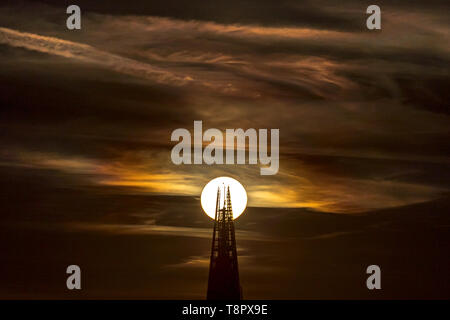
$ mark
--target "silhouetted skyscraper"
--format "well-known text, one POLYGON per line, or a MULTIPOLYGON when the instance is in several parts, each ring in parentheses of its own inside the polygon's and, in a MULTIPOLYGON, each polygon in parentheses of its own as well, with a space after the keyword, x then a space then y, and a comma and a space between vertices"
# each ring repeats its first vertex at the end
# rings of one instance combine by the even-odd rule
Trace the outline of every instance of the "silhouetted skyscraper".
POLYGON ((220 208, 220 189, 218 187, 212 246, 210 264, 208 285, 207 300, 238 300, 242 299, 242 291, 240 286, 236 246, 234 226, 232 208, 230 194, 230 188, 226 187, 226 197, 224 200, 223 208, 220 208))

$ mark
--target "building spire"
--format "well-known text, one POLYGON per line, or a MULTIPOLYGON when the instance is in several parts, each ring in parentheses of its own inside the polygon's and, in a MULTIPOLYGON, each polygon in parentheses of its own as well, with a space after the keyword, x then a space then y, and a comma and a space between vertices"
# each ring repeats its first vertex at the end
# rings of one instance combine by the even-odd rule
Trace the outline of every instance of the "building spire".
POLYGON ((220 186, 218 189, 216 204, 216 209, 213 236, 210 265, 207 296, 207 300, 238 300, 242 299, 242 291, 240 286, 235 234, 231 200, 230 187, 224 185, 224 203, 223 208, 220 208, 220 186))

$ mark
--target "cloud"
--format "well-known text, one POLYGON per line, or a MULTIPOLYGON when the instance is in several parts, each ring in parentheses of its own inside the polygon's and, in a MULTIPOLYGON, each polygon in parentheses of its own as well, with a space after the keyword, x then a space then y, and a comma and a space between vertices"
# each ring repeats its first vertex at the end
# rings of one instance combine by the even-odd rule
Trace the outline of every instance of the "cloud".
POLYGON ((208 256, 192 256, 187 259, 179 263, 173 264, 166 266, 168 268, 209 268, 209 266, 210 260, 208 256))
POLYGON ((356 233, 360 233, 363 231, 350 231, 348 232, 333 232, 324 234, 316 235, 318 236, 308 237, 305 239, 310 240, 321 240, 326 239, 326 240, 342 236, 346 236, 351 235, 356 233))
POLYGON ((47 53, 98 65, 102 67, 109 68, 117 72, 144 78, 165 84, 178 85, 183 85, 193 80, 188 76, 179 76, 144 63, 116 55, 96 49, 89 45, 77 43, 52 37, 43 36, 35 34, 23 32, 1 27, 0 30, 0 43, 7 44, 16 47, 22 47, 31 50, 47 53))
POLYGON ((318 211, 352 213, 431 200, 441 196, 449 189, 449 178, 437 170, 437 166, 448 167, 448 150, 442 147, 449 135, 448 98, 446 67, 448 63, 448 24, 439 10, 421 11, 419 2, 407 12, 395 4, 383 11, 383 32, 371 33, 357 25, 353 17, 360 16, 354 2, 340 6, 323 0, 319 9, 317 4, 290 2, 286 6, 298 13, 303 10, 317 14, 300 23, 286 17, 275 24, 267 14, 276 5, 268 3, 251 19, 212 17, 208 20, 192 11, 150 16, 145 6, 140 14, 122 8, 122 13, 100 3, 94 8, 87 5, 83 11, 83 29, 79 32, 68 32, 60 28, 61 13, 58 6, 33 5, 12 18, 13 5, 0 8, 3 26, 0 30, 0 48, 3 83, 0 96, 5 109, 1 124, 8 132, 0 138, 12 157, 3 155, 3 165, 21 165, 42 170, 53 170, 83 179, 89 184, 155 194, 197 196, 205 182, 219 175, 230 175, 239 178, 249 190, 249 205, 265 207, 308 207, 318 211), (170 160, 170 133, 177 128, 192 128, 193 120, 203 120, 205 128, 280 128, 280 174, 263 180, 253 166, 174 166, 170 160), (337 13, 336 27, 323 19, 337 13), (35 18, 36 8, 40 8, 43 14, 35 18))
POLYGON ((385 286, 383 298, 442 298, 448 296, 442 275, 436 276, 436 265, 448 264, 448 244, 450 172, 449 124, 449 1, 440 0, 382 1, 378 3, 382 10, 382 31, 371 32, 365 26, 367 3, 357 1, 305 0, 130 1, 76 0, 82 11, 82 30, 70 31, 65 28, 66 4, 58 0, 33 1, 9 0, 0 3, 0 126, 1 228, 2 275, 0 296, 26 298, 74 298, 61 284, 60 271, 75 261, 89 272, 83 298, 169 298, 204 299, 211 246, 212 220, 203 213, 199 199, 202 187, 212 178, 228 175, 237 179, 248 189, 249 207, 235 223, 241 281, 246 299, 282 298, 287 299, 374 298, 360 283, 365 266, 374 262, 393 270, 403 270, 393 286, 385 286), (202 120, 205 128, 280 128, 280 170, 276 176, 261 176, 257 165, 175 166, 170 159, 172 130, 179 128, 193 129, 193 120, 202 120), (410 290, 419 273, 426 278, 410 290))
MULTIPOLYGON (((204 238, 211 239, 211 228, 199 228, 149 224, 142 225, 106 224, 99 224, 97 223, 93 224, 73 223, 67 226, 67 230, 78 231, 89 231, 98 233, 99 232, 108 233, 118 235, 158 235, 176 237, 185 237, 204 238)), ((269 237, 263 235, 257 232, 244 230, 237 230, 235 235, 244 241, 277 241, 269 237)))

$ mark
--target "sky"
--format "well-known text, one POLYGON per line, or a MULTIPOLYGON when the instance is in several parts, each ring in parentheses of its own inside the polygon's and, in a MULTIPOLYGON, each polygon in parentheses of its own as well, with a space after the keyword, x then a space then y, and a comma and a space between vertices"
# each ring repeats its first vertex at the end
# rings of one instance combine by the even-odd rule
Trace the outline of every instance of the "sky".
POLYGON ((102 298, 203 299, 205 295, 213 222, 200 210, 200 191, 209 180, 222 175, 237 178, 247 190, 249 207, 236 222, 239 263, 244 299, 449 298, 450 198, 449 99, 449 1, 377 1, 382 10, 382 30, 370 31, 366 27, 368 1, 195 1, 76 1, 82 12, 82 30, 66 29, 66 8, 73 2, 52 0, 44 1, 2 1, 0 7, 0 171, 1 180, 0 247, 0 298, 102 298), (194 120, 202 120, 204 128, 280 129, 280 166, 277 175, 261 176, 259 165, 174 165, 171 160, 171 132, 179 127, 193 131, 194 120), (83 274, 83 289, 77 293, 65 289, 65 268, 70 264, 79 264, 83 274), (367 265, 380 264, 385 285, 378 293, 365 288, 367 265))

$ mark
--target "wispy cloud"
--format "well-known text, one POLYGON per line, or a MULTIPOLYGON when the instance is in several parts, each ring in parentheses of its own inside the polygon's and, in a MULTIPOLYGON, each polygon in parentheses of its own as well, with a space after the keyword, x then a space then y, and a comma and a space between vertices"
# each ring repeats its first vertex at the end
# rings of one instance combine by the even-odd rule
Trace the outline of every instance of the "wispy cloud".
POLYGON ((29 97, 34 91, 29 89, 23 101, 15 82, 5 89, 5 106, 11 107, 2 125, 9 131, 3 138, 11 157, 3 155, 2 165, 20 165, 38 169, 52 169, 85 179, 96 186, 115 187, 154 194, 198 196, 202 187, 209 179, 219 175, 229 175, 239 178, 248 190, 250 206, 273 207, 308 207, 320 211, 350 213, 403 205, 435 199, 448 191, 448 182, 436 171, 437 166, 449 167, 448 154, 442 145, 449 135, 447 99, 449 36, 448 24, 440 11, 400 10, 396 5, 383 13, 383 31, 371 33, 351 21, 356 15, 355 4, 339 6, 326 2, 320 7, 310 4, 288 4, 293 11, 317 12, 323 16, 303 22, 275 23, 265 14, 250 21, 227 21, 218 17, 207 19, 183 18, 183 14, 162 17, 146 15, 94 13, 87 10, 83 13, 83 29, 78 32, 67 32, 56 25, 61 13, 58 8, 46 6, 39 17, 35 17, 33 9, 24 9, 12 18, 13 7, 0 7, 0 42, 8 48, 4 54, 11 63, 2 70, 12 82, 18 74, 14 68, 38 73, 35 96, 29 97), (170 132, 177 127, 191 128, 193 120, 203 119, 205 127, 228 128, 280 128, 280 170, 278 176, 262 179, 253 166, 174 166, 170 160, 170 132), (55 56, 68 58, 58 64, 62 71, 70 70, 73 86, 60 81, 61 73, 53 73, 55 56), (347 17, 335 26, 322 20, 337 11, 347 17), (89 72, 91 66, 103 68, 108 76, 101 77, 101 71, 89 72), (42 84, 41 77, 53 79, 51 85, 42 84), (73 62, 80 62, 81 70, 73 70, 73 62), (30 101, 37 101, 35 109, 30 107, 30 101), (67 101, 67 95, 80 100, 67 101), (113 81, 109 71, 117 73, 113 81), (129 76, 140 80, 131 82, 129 76), (34 135, 25 134, 33 129, 34 135), (49 55, 36 55, 35 51, 49 55))
MULTIPOLYGON (((119 235, 119 234, 140 235, 159 235, 168 236, 185 237, 204 238, 211 239, 211 228, 201 228, 187 227, 163 225, 152 224, 134 225, 117 224, 79 223, 73 223, 67 226, 69 230, 76 231, 89 231, 102 232, 119 235)), ((236 235, 240 240, 251 241, 276 241, 275 239, 253 231, 241 230, 237 230, 236 235)))
POLYGON ((90 63, 129 75, 140 77, 165 84, 178 85, 184 85, 194 80, 188 76, 180 76, 142 62, 123 57, 96 49, 89 45, 78 43, 57 38, 19 31, 6 28, 0 27, 0 43, 55 55, 90 63))

